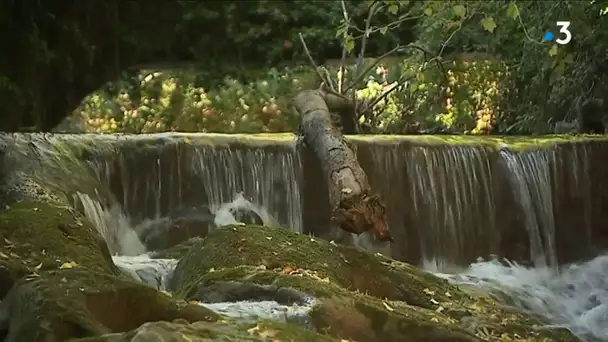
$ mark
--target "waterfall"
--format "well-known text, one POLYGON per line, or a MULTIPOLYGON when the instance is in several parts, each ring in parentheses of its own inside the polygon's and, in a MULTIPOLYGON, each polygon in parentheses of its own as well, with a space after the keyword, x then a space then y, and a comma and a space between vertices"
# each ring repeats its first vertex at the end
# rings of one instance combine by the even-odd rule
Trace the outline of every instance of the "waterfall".
POLYGON ((105 240, 109 250, 112 255, 121 255, 134 256, 144 254, 146 249, 131 225, 128 218, 117 204, 108 209, 104 208, 99 202, 93 199, 88 195, 80 192, 76 192, 74 198, 76 207, 81 206, 85 216, 94 226, 105 240))
POLYGON ((443 255, 448 258, 466 255, 472 246, 477 253, 488 253, 497 249, 498 235, 494 221, 494 193, 488 151, 482 147, 441 146, 443 147, 416 147, 403 157, 408 161, 406 167, 411 189, 412 203, 416 222, 418 223, 422 257, 428 259, 443 255), (479 245, 475 246, 473 241, 478 241, 479 245))
POLYGON ((207 197, 207 203, 216 206, 231 201, 235 193, 239 192, 248 197, 287 227, 297 232, 302 232, 302 223, 300 189, 299 183, 300 177, 300 162, 294 145, 290 151, 278 151, 271 153, 261 150, 240 150, 200 147, 196 149, 196 162, 194 166, 194 174, 202 178, 207 197))
POLYGON ((516 198, 521 207, 521 213, 524 218, 524 222, 529 238, 530 256, 536 265, 557 267, 557 262, 555 243, 555 229, 553 208, 552 179, 551 171, 555 163, 556 157, 554 150, 544 151, 534 151, 515 153, 503 150, 500 155, 504 160, 509 171, 516 198))

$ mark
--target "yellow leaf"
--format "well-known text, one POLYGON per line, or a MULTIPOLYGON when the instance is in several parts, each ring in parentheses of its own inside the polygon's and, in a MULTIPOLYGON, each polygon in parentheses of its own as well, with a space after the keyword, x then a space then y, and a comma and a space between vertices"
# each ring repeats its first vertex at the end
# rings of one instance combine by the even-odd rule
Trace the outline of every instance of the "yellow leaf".
POLYGON ((59 268, 62 269, 70 269, 78 266, 78 263, 77 263, 73 261, 69 261, 71 262, 66 262, 62 264, 59 268))
POLYGON ((355 43, 353 37, 349 35, 345 35, 343 45, 345 50, 350 53, 351 52, 352 52, 355 46, 355 43))
POLYGON ((557 55, 558 53, 558 47, 555 43, 549 50, 548 52, 551 57, 552 55, 552 57, 557 55))
POLYGON ((433 10, 429 7, 425 9, 424 12, 425 15, 430 16, 433 14, 433 10))
POLYGON ((184 334, 182 334, 182 339, 183 337, 184 341, 188 342, 192 342, 193 340, 184 334))
POLYGON ((440 304, 439 303, 439 302, 432 298, 431 297, 430 302, 436 305, 440 304))
POLYGON ((518 9, 516 4, 515 1, 512 1, 508 6, 507 11, 507 15, 509 18, 516 19, 518 15, 518 9))
POLYGON ((493 18, 494 17, 489 16, 487 17, 486 17, 480 21, 481 24, 484 29, 485 30, 491 33, 493 33, 495 28, 496 28, 496 24, 493 18))
POLYGON ((455 15, 461 18, 465 17, 466 13, 466 9, 465 6, 461 5, 456 5, 452 7, 452 9, 455 15))
POLYGON ((435 293, 435 291, 433 291, 427 288, 424 288, 423 290, 423 294, 424 293, 428 295, 434 295, 435 293))

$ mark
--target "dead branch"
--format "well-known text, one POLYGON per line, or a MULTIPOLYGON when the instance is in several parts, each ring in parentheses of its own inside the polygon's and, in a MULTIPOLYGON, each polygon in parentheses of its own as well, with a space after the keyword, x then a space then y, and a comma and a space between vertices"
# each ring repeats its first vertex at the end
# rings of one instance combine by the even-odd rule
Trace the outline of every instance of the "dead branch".
POLYGON ((351 233, 358 234, 372 230, 379 241, 393 241, 387 223, 385 207, 379 197, 372 191, 365 173, 359 164, 354 153, 343 138, 342 133, 332 124, 330 112, 339 112, 342 106, 351 106, 350 102, 344 103, 344 98, 318 90, 307 90, 299 93, 294 100, 294 105, 301 116, 301 123, 300 128, 305 145, 312 150, 319 160, 327 181, 329 192, 329 200, 332 207, 332 221, 342 229, 351 233))

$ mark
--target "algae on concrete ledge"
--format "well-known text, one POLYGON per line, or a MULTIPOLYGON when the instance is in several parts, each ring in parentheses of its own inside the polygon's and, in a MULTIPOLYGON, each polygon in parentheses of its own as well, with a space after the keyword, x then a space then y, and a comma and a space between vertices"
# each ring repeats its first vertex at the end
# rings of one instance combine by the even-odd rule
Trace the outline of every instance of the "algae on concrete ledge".
POLYGON ((272 285, 278 288, 291 288, 313 295, 318 301, 311 313, 312 322, 317 329, 342 338, 351 338, 360 342, 373 341, 419 341, 425 336, 428 341, 472 341, 521 338, 533 341, 579 341, 576 337, 565 329, 552 328, 536 329, 546 323, 543 319, 510 306, 491 296, 474 294, 433 275, 401 262, 348 247, 334 245, 326 241, 278 228, 251 226, 234 226, 215 229, 204 239, 194 244, 189 252, 179 263, 171 283, 178 296, 188 299, 204 298, 205 292, 214 284, 228 281, 272 285))

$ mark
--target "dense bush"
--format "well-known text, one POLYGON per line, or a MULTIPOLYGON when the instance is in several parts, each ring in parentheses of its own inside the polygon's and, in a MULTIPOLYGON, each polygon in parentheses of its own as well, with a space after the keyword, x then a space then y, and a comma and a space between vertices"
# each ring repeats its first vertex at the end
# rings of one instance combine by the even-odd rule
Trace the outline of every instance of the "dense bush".
MULTIPOLYGON (((309 68, 270 70, 265 77, 247 84, 228 78, 222 86, 212 89, 204 89, 196 85, 197 74, 190 72, 165 72, 143 71, 88 96, 74 115, 84 121, 87 131, 102 132, 125 132, 138 133, 168 131, 227 132, 253 133, 295 131, 299 121, 290 102, 299 90, 316 87, 317 77, 309 68)), ((370 124, 375 133, 409 133, 425 130, 441 130, 455 132, 483 133, 489 131, 495 118, 500 115, 503 92, 500 87, 505 84, 508 74, 504 65, 497 61, 488 60, 456 61, 444 64, 444 71, 436 68, 420 73, 420 63, 409 59, 392 61, 379 66, 376 72, 369 75, 368 86, 357 91, 359 97, 368 98, 377 96, 399 79, 409 79, 403 86, 376 105, 371 116, 359 119, 370 124)))

